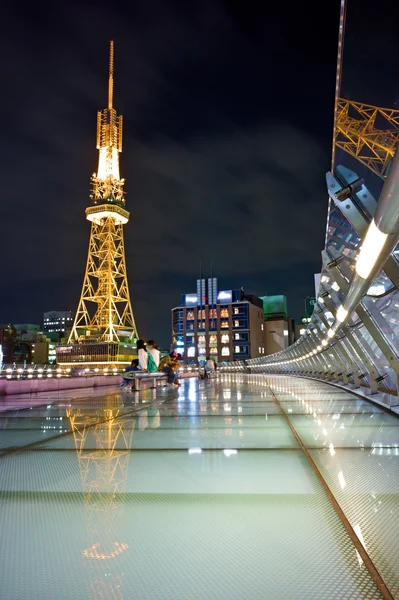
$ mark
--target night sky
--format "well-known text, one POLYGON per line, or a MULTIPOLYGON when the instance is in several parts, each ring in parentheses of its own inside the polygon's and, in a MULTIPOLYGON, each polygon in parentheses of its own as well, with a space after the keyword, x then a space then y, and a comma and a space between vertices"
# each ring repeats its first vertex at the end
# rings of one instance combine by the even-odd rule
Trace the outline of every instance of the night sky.
MULTIPOLYGON (((202 0, 135 0, 110 3, 8 3, 2 10, 2 143, 1 246, 2 290, 0 304, 0 322, 41 323, 43 311, 76 309, 83 279, 90 229, 83 213, 89 202, 89 178, 97 169, 96 110, 106 107, 109 39, 115 39, 115 106, 124 118, 124 150, 121 156, 121 175, 126 178, 127 206, 132 218, 125 228, 126 255, 133 308, 141 337, 155 337, 163 346, 170 342, 170 309, 180 302, 181 293, 195 291, 201 258, 205 275, 209 275, 211 261, 223 289, 243 286, 249 294, 286 294, 291 315, 301 318, 305 296, 314 293, 313 274, 320 270, 320 255, 324 242, 327 197, 324 176, 330 166, 339 2, 286 2, 202 0)), ((399 13, 392 14, 392 1, 364 2, 349 0, 342 96, 382 106, 399 107, 399 13)), ((377 178, 366 174, 368 184, 378 188, 377 178)), ((354 162, 338 154, 337 159, 354 168, 354 162)))

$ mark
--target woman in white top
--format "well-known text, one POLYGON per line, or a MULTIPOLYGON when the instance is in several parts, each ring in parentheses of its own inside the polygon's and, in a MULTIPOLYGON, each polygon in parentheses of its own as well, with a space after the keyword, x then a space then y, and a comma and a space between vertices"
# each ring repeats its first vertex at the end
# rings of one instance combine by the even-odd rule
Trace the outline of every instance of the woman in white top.
POLYGON ((147 371, 148 363, 148 356, 144 341, 140 339, 140 340, 137 341, 137 345, 138 357, 139 365, 138 365, 140 370, 147 371))
POLYGON ((147 343, 148 353, 151 354, 157 368, 158 368, 160 361, 160 352, 157 348, 156 344, 154 340, 149 340, 147 343))

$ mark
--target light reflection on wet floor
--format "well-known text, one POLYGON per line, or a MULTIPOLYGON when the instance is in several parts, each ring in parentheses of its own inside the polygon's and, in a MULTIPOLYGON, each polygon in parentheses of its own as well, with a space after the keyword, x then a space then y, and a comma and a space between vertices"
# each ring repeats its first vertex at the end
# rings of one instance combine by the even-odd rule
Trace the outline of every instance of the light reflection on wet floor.
MULTIPOLYGON (((155 598, 227 598, 380 598, 379 594, 334 511, 269 388, 252 377, 222 376, 221 381, 186 380, 179 390, 161 389, 136 394, 114 390, 74 399, 73 394, 41 406, 0 413, 0 490, 2 502, 0 521, 3 542, 0 550, 2 569, 1 584, 5 598, 20 600, 50 598, 155 598)), ((267 380, 354 527, 358 525, 369 553, 394 594, 399 592, 395 573, 399 571, 393 545, 397 530, 399 419, 368 402, 324 384, 278 377, 267 380)))

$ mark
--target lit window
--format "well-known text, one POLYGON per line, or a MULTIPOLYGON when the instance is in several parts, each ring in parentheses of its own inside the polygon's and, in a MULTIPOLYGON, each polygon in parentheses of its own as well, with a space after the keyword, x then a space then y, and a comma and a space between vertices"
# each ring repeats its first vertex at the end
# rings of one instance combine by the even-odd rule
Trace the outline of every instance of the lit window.
POLYGON ((234 314, 238 315, 239 313, 239 309, 240 308, 236 307, 234 309, 234 314))
POLYGON ((221 342, 225 344, 229 343, 229 335, 227 334, 223 334, 221 337, 221 342))
POLYGON ((229 325, 228 321, 222 321, 221 326, 221 328, 228 328, 229 326, 229 325))
POLYGON ((222 350, 222 356, 229 356, 230 354, 230 349, 227 347, 223 347, 222 350))
POLYGON ((261 329, 263 332, 264 328, 264 324, 261 324, 261 329))
POLYGON ((235 346, 235 353, 239 353, 240 351, 240 347, 239 346, 235 346))
POLYGON ((220 314, 222 318, 227 318, 228 316, 228 309, 224 308, 225 309, 222 309, 220 314))
POLYGON ((239 321, 237 320, 235 320, 234 323, 234 327, 239 327, 240 325, 239 321))
POLYGON ((239 340, 240 338, 240 334, 239 333, 235 333, 235 340, 239 340))
POLYGON ((187 352, 187 356, 190 357, 194 357, 195 355, 195 347, 192 347, 188 348, 187 352))
MULTIPOLYGON (((211 335, 210 338, 210 344, 214 344, 217 343, 217 336, 215 335, 211 335)), ((223 335, 222 338, 223 340, 223 335)))
POLYGON ((258 351, 259 349, 259 354, 263 353, 262 352, 262 350, 260 346, 259 348, 258 351))

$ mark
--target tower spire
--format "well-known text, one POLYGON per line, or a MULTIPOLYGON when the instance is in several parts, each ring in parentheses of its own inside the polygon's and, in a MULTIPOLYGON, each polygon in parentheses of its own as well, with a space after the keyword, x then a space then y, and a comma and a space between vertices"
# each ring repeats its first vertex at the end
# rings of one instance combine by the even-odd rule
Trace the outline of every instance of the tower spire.
POLYGON ((113 86, 114 64, 114 42, 112 39, 110 42, 109 69, 109 74, 108 97, 108 109, 112 109, 113 107, 113 86))
POLYGON ((124 246, 123 225, 128 223, 130 215, 125 206, 124 187, 125 180, 119 176, 119 154, 122 150, 122 118, 113 106, 114 41, 110 40, 109 67, 108 106, 97 113, 97 148, 99 152, 98 171, 91 176, 91 205, 86 208, 86 219, 92 223, 88 259, 82 292, 70 338, 70 343, 83 340, 93 342, 131 342, 138 336, 132 310, 128 285, 124 246))

